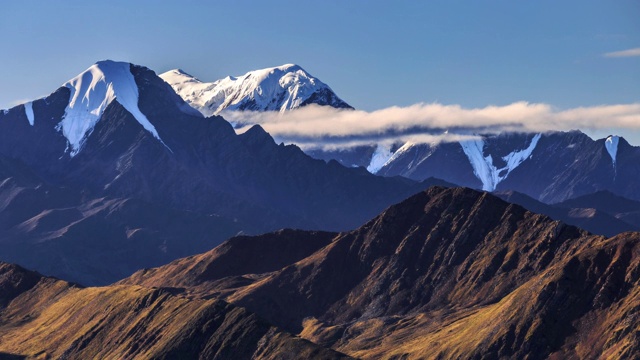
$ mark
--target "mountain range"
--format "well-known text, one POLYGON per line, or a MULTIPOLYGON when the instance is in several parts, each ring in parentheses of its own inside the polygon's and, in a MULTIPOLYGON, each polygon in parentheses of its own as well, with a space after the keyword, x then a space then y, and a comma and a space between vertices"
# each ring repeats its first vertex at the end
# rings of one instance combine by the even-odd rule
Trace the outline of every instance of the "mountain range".
POLYGON ((432 187, 390 207, 356 230, 339 233, 293 230, 284 230, 257 236, 238 236, 203 254, 180 259, 159 268, 144 269, 114 285, 98 288, 87 288, 43 276, 12 265, 0 265, 0 351, 14 356, 89 357, 146 357, 169 358, 177 355, 214 358, 339 358, 349 356, 357 358, 447 359, 470 358, 634 358, 640 349, 635 327, 640 298, 640 233, 626 233, 609 238, 594 235, 504 201, 488 193, 462 188, 432 187))
POLYGON ((459 185, 507 194, 510 201, 598 234, 610 236, 640 228, 634 211, 612 213, 599 207, 602 200, 586 197, 580 203, 547 204, 606 190, 613 196, 636 199, 637 149, 618 137, 595 141, 580 132, 537 134, 508 134, 487 136, 467 143, 413 144, 400 145, 385 162, 375 147, 353 149, 365 163, 378 155, 377 177, 360 167, 345 168, 333 159, 313 160, 294 145, 279 145, 258 125, 238 136, 231 125, 219 116, 203 117, 204 108, 188 106, 216 92, 231 94, 225 111, 239 110, 262 93, 260 103, 272 105, 253 109, 264 111, 288 111, 308 103, 350 108, 332 92, 330 97, 315 95, 331 89, 294 64, 250 72, 241 77, 206 84, 177 70, 158 75, 143 66, 102 60, 63 85, 47 97, 0 112, 0 178, 0 241, 6 249, 0 260, 15 262, 48 274, 88 285, 105 284, 118 280, 139 269, 157 266, 180 257, 202 252, 239 233, 256 234, 283 228, 341 231, 355 228, 389 205, 431 185, 459 185), (188 103, 177 94, 193 94, 188 103), (285 100, 277 94, 293 95, 285 100))
POLYGON ((474 140, 436 145, 403 145, 376 174, 388 176, 400 175, 417 180, 437 172, 440 178, 461 185, 491 191, 513 190, 523 193, 546 203, 555 203, 600 191, 607 191, 629 199, 640 200, 640 191, 636 184, 636 180, 640 174, 640 147, 631 146, 623 137, 610 136, 605 139, 594 140, 580 131, 552 132, 540 134, 507 134, 482 136, 480 140, 474 140))
POLYGON ((636 326, 640 305, 640 237, 639 148, 614 135, 597 141, 578 131, 569 132, 484 134, 459 142, 434 144, 398 143, 390 147, 374 144, 338 151, 303 151, 295 145, 278 144, 259 124, 239 134, 222 116, 232 111, 292 111, 310 104, 352 109, 327 86, 295 64, 249 72, 243 76, 205 83, 177 69, 159 76, 147 67, 107 60, 96 63, 43 98, 0 112, 0 319, 0 359, 49 358, 373 359, 548 358, 636 358, 640 348, 636 326))
MULTIPOLYGON (((327 161, 335 160, 348 167, 363 167, 376 174, 384 176, 401 176, 419 181, 434 177, 455 184, 488 191, 517 191, 546 203, 555 203, 600 191, 607 191, 634 200, 640 200, 640 189, 635 183, 640 174, 640 147, 630 145, 624 138, 612 135, 604 139, 595 140, 577 130, 571 132, 477 134, 476 139, 457 142, 430 144, 397 141, 395 145, 369 144, 331 150, 310 147, 305 151, 313 157, 327 161)), ((309 104, 311 98, 300 95, 328 91, 331 95, 327 99, 339 99, 329 88, 296 65, 289 65, 252 71, 237 79, 229 77, 206 84, 181 71, 174 70, 161 75, 184 100, 206 115, 227 111, 290 111, 299 107, 290 104, 309 104), (232 94, 225 97, 221 93, 232 94)), ((339 108, 352 108, 341 101, 321 100, 312 103, 339 108)))
POLYGON ((360 225, 390 204, 439 181, 431 180, 420 183, 401 177, 385 178, 374 176, 361 169, 347 169, 337 163, 311 159, 295 146, 278 144, 258 125, 238 136, 230 124, 218 116, 206 118, 189 106, 154 72, 144 67, 112 61, 103 61, 94 65, 44 98, 0 112, 0 158, 11 166, 5 169, 1 196, 5 199, 2 243, 7 249, 1 260, 23 264, 47 274, 90 285, 115 281, 142 267, 157 266, 169 260, 207 249, 237 232, 258 233, 289 227, 308 229, 345 230, 360 225))

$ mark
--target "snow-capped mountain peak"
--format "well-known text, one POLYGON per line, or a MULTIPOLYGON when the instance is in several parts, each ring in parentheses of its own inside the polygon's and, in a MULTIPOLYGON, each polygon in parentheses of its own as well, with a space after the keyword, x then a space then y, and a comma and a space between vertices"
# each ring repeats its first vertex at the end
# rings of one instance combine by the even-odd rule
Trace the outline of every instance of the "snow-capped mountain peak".
POLYGON ((139 123, 156 138, 161 140, 155 128, 138 107, 138 88, 130 69, 130 63, 105 60, 97 63, 63 85, 71 90, 71 94, 69 103, 65 110, 64 116, 56 128, 67 138, 70 156, 75 156, 81 149, 86 139, 90 134, 101 117, 108 105, 115 100, 134 116, 139 123))
POLYGON ((171 70, 160 75, 186 102, 206 116, 218 114, 223 111, 245 110, 258 111, 288 111, 312 103, 342 108, 351 108, 348 104, 343 101, 325 84, 311 75, 298 65, 292 64, 287 64, 280 66, 251 71, 241 76, 235 77, 229 76, 210 83, 204 82, 179 69, 171 70))
POLYGON ((162 74, 159 76, 169 84, 185 84, 189 83, 196 84, 202 84, 203 82, 191 75, 181 69, 173 69, 162 74))

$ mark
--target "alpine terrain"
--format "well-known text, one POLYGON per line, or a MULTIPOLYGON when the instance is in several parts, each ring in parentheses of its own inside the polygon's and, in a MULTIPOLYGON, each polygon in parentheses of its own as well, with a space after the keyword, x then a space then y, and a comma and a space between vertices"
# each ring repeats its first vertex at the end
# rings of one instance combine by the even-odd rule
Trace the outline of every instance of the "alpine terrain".
MULTIPOLYGON (((517 191, 545 203, 555 203, 600 191, 608 191, 629 199, 640 200, 640 187, 636 186, 636 180, 640 175, 640 147, 631 146, 624 138, 612 135, 604 139, 594 140, 577 130, 568 132, 552 132, 532 134, 513 133, 477 135, 477 139, 452 143, 420 144, 399 141, 393 146, 377 144, 361 145, 333 150, 314 148, 304 149, 310 156, 327 161, 335 160, 347 167, 362 167, 375 174, 386 176, 401 176, 419 181, 434 177, 451 183, 487 191, 517 191)), ((180 70, 173 70, 161 75, 187 103, 207 116, 225 111, 289 111, 310 103, 338 108, 350 108, 325 85, 305 72, 298 65, 285 65, 280 67, 252 71, 239 78, 228 77, 211 83, 204 83, 180 70), (326 90, 330 96, 309 96, 326 90)))
POLYGON ((352 108, 332 91, 330 87, 308 73, 298 65, 292 64, 288 64, 280 66, 251 71, 241 76, 235 77, 228 76, 210 83, 203 82, 179 69, 172 70, 160 75, 186 102, 206 116, 216 115, 226 110, 231 111, 237 110, 248 111, 285 111, 295 109, 310 104, 330 106, 337 108, 352 108))
POLYGON ((207 250, 237 232, 258 233, 286 227, 309 229, 346 230, 359 226, 385 207, 426 187, 433 179, 422 184, 403 178, 386 178, 374 176, 362 169, 348 169, 336 163, 311 159, 295 146, 278 145, 259 125, 238 136, 230 124, 217 115, 206 119, 187 104, 154 72, 144 67, 121 62, 101 61, 66 83, 47 97, 0 112, 0 160, 5 164, 0 181, 0 240, 4 249, 1 260, 19 263, 44 273, 91 285, 115 281, 143 267, 158 266, 172 259, 207 250))

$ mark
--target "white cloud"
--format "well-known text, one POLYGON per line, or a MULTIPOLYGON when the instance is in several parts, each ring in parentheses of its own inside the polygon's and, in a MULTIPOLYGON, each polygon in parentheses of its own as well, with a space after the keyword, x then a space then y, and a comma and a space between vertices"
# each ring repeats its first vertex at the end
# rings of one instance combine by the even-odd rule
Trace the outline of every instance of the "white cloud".
POLYGON ((610 58, 627 57, 635 57, 640 56, 640 46, 639 48, 635 48, 619 51, 606 53, 602 56, 610 58))
POLYGON ((428 104, 417 104, 407 107, 393 107, 369 112, 360 110, 348 110, 312 105, 284 113, 274 112, 229 112, 222 114, 226 119, 239 125, 238 132, 242 132, 255 124, 259 124, 277 140, 287 143, 295 143, 303 147, 333 147, 337 148, 371 144, 402 142, 410 141, 416 143, 432 143, 456 141, 467 139, 479 133, 567 131, 575 129, 591 130, 619 128, 640 130, 640 104, 607 105, 558 110, 547 104, 535 104, 524 102, 517 102, 506 106, 489 106, 482 108, 464 108, 458 105, 428 104))
POLYGON ((349 149, 360 146, 382 145, 389 148, 396 144, 403 144, 408 142, 415 144, 436 144, 446 142, 453 142, 476 139, 479 137, 472 135, 455 134, 447 133, 440 134, 421 134, 405 135, 383 136, 375 136, 365 137, 358 139, 345 141, 328 138, 306 139, 302 140, 275 138, 286 143, 293 143, 305 150, 311 149, 334 150, 349 149))

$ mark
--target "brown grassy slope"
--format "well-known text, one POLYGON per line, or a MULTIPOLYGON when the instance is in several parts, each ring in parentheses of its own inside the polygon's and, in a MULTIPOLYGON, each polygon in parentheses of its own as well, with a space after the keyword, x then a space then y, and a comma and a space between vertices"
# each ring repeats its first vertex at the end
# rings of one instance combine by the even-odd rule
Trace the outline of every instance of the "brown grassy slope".
POLYGON ((586 233, 507 203, 488 194, 460 188, 456 189, 432 188, 388 209, 378 217, 357 230, 341 235, 329 245, 314 254, 231 296, 229 300, 260 312, 269 313, 269 319, 289 328, 301 325, 303 319, 311 316, 332 324, 446 308, 462 308, 493 303, 549 266, 557 253, 567 251, 573 243, 588 239, 586 233))
MULTIPOLYGON (((547 358, 586 358, 630 356, 638 351, 637 319, 640 302, 638 295, 638 233, 626 233, 610 239, 593 235, 500 200, 489 194, 461 188, 454 189, 432 188, 391 207, 358 230, 341 234, 313 254, 279 270, 260 274, 245 274, 251 281, 244 284, 235 283, 226 292, 220 290, 230 277, 211 278, 193 288, 207 289, 202 284, 216 283, 218 293, 227 295, 227 301, 247 307, 272 322, 324 346, 328 345, 354 356, 368 358, 547 358)), ((169 266, 155 270, 156 278, 161 282, 163 272, 171 270, 169 266)))
MULTIPOLYGON (((388 358, 397 357, 434 359, 469 358, 529 358, 586 359, 605 358, 618 359, 636 358, 640 350, 638 335, 638 310, 640 306, 640 288, 637 275, 640 270, 640 235, 628 234, 621 238, 599 242, 577 254, 569 256, 508 294, 495 303, 460 309, 437 310, 401 316, 361 320, 347 326, 341 339, 334 344, 336 348, 356 357, 371 358, 388 358), (382 341, 378 343, 371 340, 376 338, 382 341)), ((322 325, 307 320, 302 336, 321 342, 326 336, 322 325)))
POLYGON ((192 300, 174 295, 168 290, 144 288, 137 286, 116 286, 82 289, 52 278, 46 278, 11 265, 1 264, 0 269, 11 267, 12 275, 3 276, 0 285, 4 287, 16 280, 20 283, 26 278, 38 277, 36 283, 20 288, 22 292, 13 297, 0 311, 0 352, 31 357, 80 359, 97 358, 112 358, 169 359, 173 358, 242 359, 256 358, 261 359, 304 358, 343 358, 343 356, 281 331, 248 311, 219 300, 192 300))
POLYGON ((307 231, 284 229, 272 233, 256 236, 236 236, 226 241, 212 250, 205 253, 176 260, 165 266, 157 268, 140 270, 129 277, 119 282, 119 284, 137 284, 150 287, 158 286, 171 287, 190 287, 210 281, 232 276, 251 274, 259 274, 278 270, 285 266, 296 262, 308 256, 329 243, 336 233, 315 231, 307 231))

